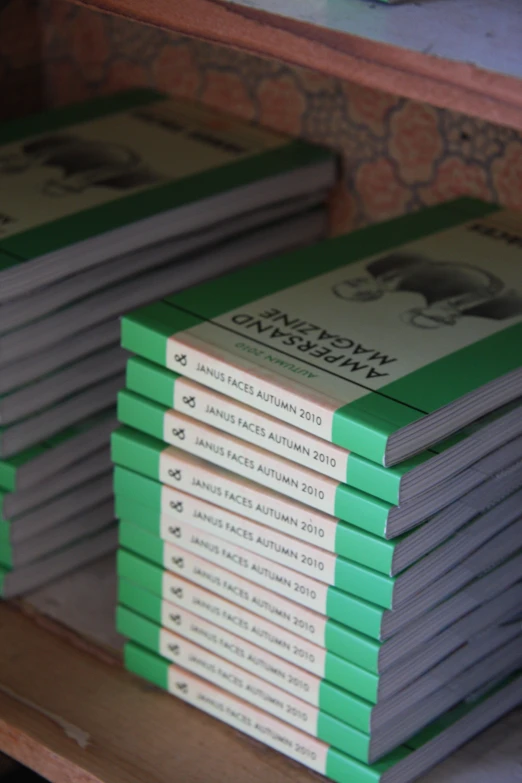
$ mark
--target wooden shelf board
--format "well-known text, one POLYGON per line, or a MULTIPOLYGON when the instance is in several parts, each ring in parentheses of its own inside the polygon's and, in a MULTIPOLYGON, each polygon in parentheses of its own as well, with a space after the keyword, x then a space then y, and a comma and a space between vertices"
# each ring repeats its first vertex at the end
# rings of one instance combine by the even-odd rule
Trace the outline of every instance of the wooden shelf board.
MULTIPOLYGON (((121 639, 114 633, 113 622, 116 580, 113 559, 109 557, 32 595, 29 603, 0 604, 0 750, 40 773, 52 783, 171 783, 176 780, 188 783, 313 783, 319 776, 125 672, 121 664, 121 639)), ((422 778, 422 783, 514 783, 520 779, 522 710, 515 711, 422 778)))
POLYGON ((519 0, 420 0, 400 6, 387 6, 365 0, 198 0, 76 0, 82 4, 139 21, 305 67, 371 87, 486 119, 490 121, 522 129, 522 14, 519 0))

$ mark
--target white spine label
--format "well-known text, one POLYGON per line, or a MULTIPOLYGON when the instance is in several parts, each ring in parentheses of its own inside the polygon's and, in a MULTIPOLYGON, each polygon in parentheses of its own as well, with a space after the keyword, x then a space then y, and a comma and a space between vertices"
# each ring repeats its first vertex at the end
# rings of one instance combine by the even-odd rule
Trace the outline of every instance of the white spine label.
MULTIPOLYGON (((184 550, 200 556, 209 561, 225 568, 279 594, 304 605, 317 612, 325 615, 329 586, 258 556, 253 553, 200 531, 184 523, 179 523, 176 527, 176 536, 179 546, 184 550)), ((169 569, 173 564, 182 571, 184 567, 183 556, 175 546, 165 542, 164 551, 164 566, 169 569)))
POLYGON ((168 443, 201 458, 217 464, 221 467, 287 495, 331 515, 335 514, 335 500, 338 483, 327 477, 270 453, 194 420, 176 411, 168 411, 164 417, 163 439, 168 443))
POLYGON ((217 349, 186 332, 167 339, 166 366, 171 369, 237 400, 283 420, 320 438, 331 441, 333 414, 343 404, 338 401, 304 387, 288 378, 283 379, 266 368, 261 368, 241 356, 234 355, 221 348, 217 349))
POLYGON ((175 381, 173 407, 178 411, 299 464, 342 482, 346 481, 349 452, 299 429, 208 389, 184 377, 180 377, 175 381))
MULTIPOLYGON (((212 623, 217 623, 221 628, 239 636, 282 659, 297 664, 319 678, 323 678, 325 671, 326 650, 276 625, 210 592, 172 574, 165 574, 162 594, 169 600, 162 600, 161 616, 163 625, 171 630, 183 633, 187 616, 196 616, 212 623), (189 610, 182 613, 182 609, 189 610)), ((303 686, 302 691, 313 693, 313 689, 303 686)))
POLYGON ((185 601, 188 588, 184 580, 176 579, 176 574, 256 614, 273 622, 318 645, 324 646, 327 621, 326 617, 300 606, 293 601, 289 601, 232 573, 186 551, 171 546, 171 557, 167 571, 163 575, 163 597, 178 602, 185 601))
POLYGON ((159 467, 159 481, 163 483, 229 510, 276 529, 331 552, 335 552, 335 543, 338 520, 330 516, 271 491, 253 483, 230 474, 170 447, 161 452, 159 467))
POLYGON ((162 602, 162 626, 242 667, 292 694, 317 707, 319 698, 320 679, 307 671, 272 654, 234 634, 183 609, 174 609, 178 620, 177 627, 172 628, 169 621, 170 617, 173 613, 174 606, 162 602))
POLYGON ((209 683, 173 665, 169 669, 169 677, 168 690, 179 698, 226 723, 268 746, 322 774, 326 773, 329 746, 319 740, 304 733, 290 725, 237 698, 209 683))
POLYGON ((160 655, 182 667, 211 681, 215 684, 257 706, 291 723, 310 734, 315 735, 317 731, 317 708, 282 690, 240 667, 162 628, 160 632, 159 651, 160 655))
POLYGON ((161 496, 161 537, 173 543, 177 543, 177 524, 181 521, 188 522, 196 528, 215 535, 298 571, 327 584, 335 584, 335 571, 337 556, 305 543, 240 516, 230 513, 196 498, 163 485, 161 496))

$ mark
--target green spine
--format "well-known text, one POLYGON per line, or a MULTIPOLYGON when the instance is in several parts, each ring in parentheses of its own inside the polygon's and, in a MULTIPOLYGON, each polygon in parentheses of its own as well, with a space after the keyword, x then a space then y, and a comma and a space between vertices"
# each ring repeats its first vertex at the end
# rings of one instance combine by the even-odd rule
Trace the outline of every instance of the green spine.
POLYGON ((154 566, 133 553, 120 549, 117 556, 117 572, 120 577, 136 583, 145 589, 148 590, 158 597, 162 597, 163 581, 163 571, 156 566, 154 566))
POLYGON ((167 339, 170 335, 170 327, 162 318, 164 311, 169 309, 160 303, 149 305, 136 312, 132 317, 123 317, 121 323, 121 341, 122 347, 146 357, 152 361, 162 365, 166 363, 167 339))
POLYGON ((121 423, 131 426, 138 425, 140 430, 144 430, 148 434, 159 439, 163 439, 164 419, 165 409, 145 398, 124 390, 119 392, 117 409, 118 419, 121 423))
POLYGON ((370 737, 366 734, 336 718, 319 711, 317 723, 317 737, 328 744, 337 748, 345 750, 350 756, 363 762, 367 762, 370 750, 370 737))
POLYGON ((150 653, 137 645, 128 643, 124 647, 124 658, 125 666, 128 670, 141 677, 148 680, 164 690, 168 690, 169 675, 169 664, 164 659, 150 653))
POLYGON ((336 526, 335 539, 335 552, 342 556, 375 570, 386 575, 391 575, 393 560, 396 542, 383 539, 370 534, 350 525, 341 523, 336 526))
POLYGON ((170 408, 174 408, 174 394, 175 382, 179 375, 173 372, 151 363, 137 357, 130 357, 127 363, 126 385, 129 390, 144 396, 170 408))
POLYGON ((324 644, 325 648, 348 660, 372 673, 379 673, 379 653, 381 645, 376 639, 380 639, 380 633, 374 638, 352 630, 347 634, 345 629, 341 624, 333 622, 327 622, 325 630, 324 644))
POLYGON ((162 620, 162 599, 150 592, 142 589, 123 577, 118 580, 118 598, 119 604, 130 608, 149 619, 154 623, 161 624, 162 620))
POLYGON ((372 767, 367 766, 347 756, 341 752, 331 747, 327 751, 325 776, 336 783, 378 783, 381 779, 381 774, 372 767))
MULTIPOLYGON (((370 732, 372 708, 372 704, 360 698, 349 693, 347 689, 343 689, 327 682, 323 680, 320 687, 319 704, 321 711, 326 716, 336 716, 367 736, 370 732)), ((323 734, 322 738, 328 741, 323 734)), ((338 742, 330 744, 336 744, 339 748, 338 742)))
POLYGON ((159 537, 160 535, 160 519, 159 514, 142 505, 137 505, 130 497, 121 495, 116 495, 115 502, 115 513, 118 518, 127 520, 146 530, 153 535, 159 537))
POLYGON ((347 461, 347 483, 370 494, 374 494, 378 486, 379 497, 392 504, 398 504, 400 496, 400 486, 402 477, 405 472, 404 463, 398 466, 387 469, 352 452, 347 461))
MULTIPOLYGON (((357 761, 342 752, 329 748, 327 759, 327 774, 330 778, 338 783, 379 783, 381 775, 390 765, 385 763, 369 766, 357 761)), ((132 643, 126 643, 124 654, 125 666, 129 671, 151 682, 164 690, 168 690, 168 675, 169 665, 165 660, 132 643)))
POLYGON ((391 609, 393 605, 393 592, 396 578, 383 575, 374 570, 358 564, 350 560, 338 557, 336 561, 335 572, 335 584, 340 590, 344 590, 367 599, 380 606, 391 609))
POLYGON ((11 545, 12 544, 0 542, 0 566, 10 571, 13 567, 13 553, 11 545))
POLYGON ((383 615, 382 608, 361 598, 355 597, 329 587, 327 596, 326 609, 326 616, 337 621, 366 635, 376 638, 380 631, 383 615))
POLYGON ((116 495, 120 495, 134 497, 140 499, 142 503, 155 512, 161 512, 161 503, 162 485, 156 481, 147 478, 139 474, 121 467, 115 465, 114 474, 114 490, 116 495))
MULTIPOLYGON (((377 490, 381 499, 392 504, 399 504, 400 484, 402 475, 432 455, 425 454, 393 468, 386 469, 352 452, 347 463, 346 484, 373 496, 377 490)), ((127 364, 127 376, 126 383, 128 390, 145 397, 169 408, 174 408, 174 392, 176 380, 181 376, 173 371, 138 357, 131 357, 127 364)))
POLYGON ((11 544, 11 522, 7 521, 0 518, 0 547, 11 544))
POLYGON ((16 487, 17 468, 7 460, 0 460, 0 488, 7 491, 14 491, 16 487))
MULTIPOLYGON (((391 574, 395 542, 379 538, 347 524, 342 524, 337 525, 336 532, 335 552, 340 555, 354 562, 359 563, 388 576, 391 574)), ((161 511, 161 484, 117 465, 114 472, 114 486, 116 494, 127 495, 135 498, 155 511, 161 511)), ((141 465, 135 468, 140 469, 141 465)))
POLYGON ((113 433, 111 439, 111 448, 112 460, 117 464, 156 479, 159 475, 159 463, 161 454, 165 447, 161 442, 146 435, 126 427, 122 427, 113 433))
POLYGON ((135 552, 142 554, 144 558, 158 565, 162 566, 164 561, 164 544, 162 540, 147 533, 133 524, 129 524, 122 520, 119 526, 119 538, 120 546, 135 552))
POLYGON ((359 491, 344 484, 338 484, 335 496, 334 516, 345 521, 361 526, 369 532, 381 537, 385 537, 388 516, 390 509, 389 504, 371 495, 359 491))
MULTIPOLYGON (((346 660, 335 654, 327 654, 325 662, 324 681, 337 684, 344 689, 358 693, 369 702, 376 703, 378 695, 379 677, 346 660)), ((323 699, 328 699, 328 695, 321 690, 320 694, 321 704, 327 704, 323 699)))
POLYGON ((160 627, 122 606, 117 606, 116 621, 117 630, 121 635, 132 638, 144 646, 156 651, 159 655, 160 641, 160 627))

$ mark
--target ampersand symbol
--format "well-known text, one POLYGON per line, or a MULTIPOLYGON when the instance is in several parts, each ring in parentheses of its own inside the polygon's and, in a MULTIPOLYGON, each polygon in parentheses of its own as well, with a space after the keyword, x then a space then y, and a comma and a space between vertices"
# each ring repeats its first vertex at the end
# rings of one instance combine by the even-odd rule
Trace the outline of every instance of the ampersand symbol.
POLYGON ((178 690, 186 694, 188 691, 188 687, 187 683, 177 683, 176 686, 178 690))
POLYGON ((175 354, 174 358, 176 362, 182 366, 186 366, 187 364, 187 358, 186 354, 175 354))
POLYGON ((181 531, 180 527, 175 527, 169 526, 169 531, 172 536, 176 538, 181 538, 181 531))
POLYGON ((183 513, 183 502, 181 501, 176 501, 178 502, 171 501, 170 504, 171 509, 179 513, 183 513))
POLYGON ((181 617, 178 613, 178 615, 175 615, 171 614, 170 617, 171 622, 176 625, 180 625, 181 623, 181 617))
POLYGON ((179 482, 182 478, 182 473, 181 469, 169 469, 168 473, 170 477, 179 482))
POLYGON ((178 598, 182 598, 183 596, 183 590, 180 586, 179 588, 174 588, 171 590, 172 594, 173 595, 178 598))
POLYGON ((183 403, 187 405, 187 406, 191 408, 195 408, 196 404, 196 401, 195 396, 184 396, 182 399, 183 403))
POLYGON ((176 437, 181 440, 185 440, 185 432, 184 428, 180 428, 178 429, 172 429, 172 433, 174 437, 176 437))

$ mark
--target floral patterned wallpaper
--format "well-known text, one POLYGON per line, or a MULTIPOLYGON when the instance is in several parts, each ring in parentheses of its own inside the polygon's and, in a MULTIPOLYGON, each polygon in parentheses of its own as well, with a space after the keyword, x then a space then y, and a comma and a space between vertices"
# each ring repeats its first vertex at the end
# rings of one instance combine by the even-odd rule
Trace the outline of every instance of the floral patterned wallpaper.
MULTIPOLYGON (((42 26, 40 46, 45 62, 45 101, 54 106, 134 85, 147 85, 231 111, 237 115, 328 146, 342 153, 344 164, 344 182, 335 198, 334 217, 337 230, 346 230, 420 208, 465 193, 522 209, 522 134, 515 131, 293 67, 194 40, 75 6, 65 0, 40 0, 40 13, 42 26)), ((35 8, 34 0, 3 0, 4 11, 0 11, 0 79, 3 58, 11 61, 12 68, 21 60, 30 60, 37 48, 6 35, 2 45, 2 31, 35 8)))

